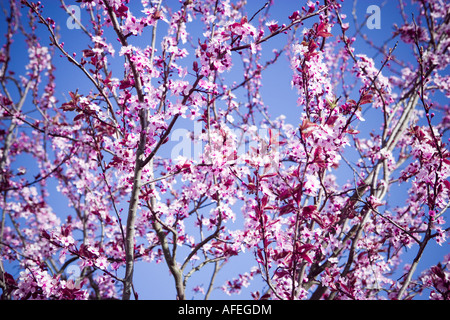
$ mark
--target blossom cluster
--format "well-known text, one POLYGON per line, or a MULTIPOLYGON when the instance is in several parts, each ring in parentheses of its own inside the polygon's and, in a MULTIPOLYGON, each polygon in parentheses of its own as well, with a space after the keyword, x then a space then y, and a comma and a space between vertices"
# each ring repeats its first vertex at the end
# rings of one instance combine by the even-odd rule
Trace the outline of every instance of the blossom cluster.
POLYGON ((5 43, 0 50, 0 192, 0 284, 3 299, 81 299, 140 298, 134 265, 139 262, 164 264, 175 281, 176 299, 188 299, 191 292, 209 299, 214 289, 225 295, 246 294, 252 284, 264 283, 248 295, 255 299, 407 299, 423 293, 430 299, 449 299, 448 257, 415 274, 431 243, 447 247, 449 229, 446 215, 450 199, 450 155, 447 142, 450 108, 444 99, 449 97, 448 6, 437 1, 423 1, 410 4, 416 18, 395 27, 393 35, 403 50, 411 53, 412 61, 395 55, 397 44, 385 51, 375 46, 381 60, 359 50, 358 37, 349 37, 352 27, 344 12, 346 1, 307 1, 305 5, 274 19, 271 15, 277 4, 270 1, 260 8, 243 1, 190 0, 167 4, 163 1, 82 0, 81 5, 84 40, 70 42, 66 33, 57 34, 58 19, 46 17, 47 3, 10 0, 5 43), (280 100, 289 115, 272 116, 273 107, 265 103, 266 91, 279 96, 264 80, 271 68, 280 68, 279 79, 288 78, 297 104, 280 100), (15 70, 14 38, 24 45, 27 59, 24 70, 15 70), (217 275, 229 265, 235 267, 219 285, 217 275), (60 68, 74 68, 81 78, 59 73, 60 68), (402 261, 405 250, 418 252, 411 261, 402 261), (253 266, 240 266, 241 258, 252 258, 253 266), (270 46, 276 41, 286 41, 276 49, 270 46), (193 284, 197 272, 204 280, 193 284), (178 137, 183 142, 169 150, 178 137), (59 93, 58 85, 72 89, 59 93), (69 273, 72 268, 80 271, 75 277, 69 273))

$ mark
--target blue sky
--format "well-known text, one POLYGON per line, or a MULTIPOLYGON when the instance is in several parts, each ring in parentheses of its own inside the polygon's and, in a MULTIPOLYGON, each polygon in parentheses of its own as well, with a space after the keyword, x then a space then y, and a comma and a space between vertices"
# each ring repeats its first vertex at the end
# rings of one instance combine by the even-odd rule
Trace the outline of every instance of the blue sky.
MULTIPOLYGON (((287 56, 282 56, 275 66, 269 67, 263 74, 262 98, 269 109, 269 113, 274 117, 284 114, 293 124, 297 124, 302 111, 301 107, 297 106, 297 100, 298 96, 296 90, 291 88, 291 80, 292 74, 287 56)), ((174 283, 165 264, 157 264, 137 263, 135 273, 135 287, 141 299, 173 299, 175 295, 174 283)), ((400 25, 402 21, 397 9, 398 1, 358 1, 356 8, 358 23, 362 24, 365 18, 367 7, 372 4, 379 5, 381 9, 381 29, 370 29, 363 25, 361 30, 376 44, 383 44, 392 34, 392 25, 395 21, 400 25)), ((68 92, 80 87, 80 92, 87 92, 93 88, 83 77, 81 71, 62 58, 57 54, 55 59, 58 97, 62 103, 68 96, 68 92)), ((52 17, 60 27, 61 40, 65 42, 65 49, 69 52, 76 51, 80 57, 80 50, 85 48, 84 44, 88 41, 87 37, 80 29, 67 29, 66 24, 66 17, 58 5, 60 1, 52 1, 53 5, 45 5, 44 14, 52 17)), ((224 267, 216 281, 217 286, 222 285, 226 279, 237 277, 239 273, 245 272, 255 265, 251 252, 243 256, 231 259, 229 264, 224 267)), ((288 23, 288 18, 294 11, 299 10, 307 1, 275 0, 270 12, 272 19, 281 23, 288 23)), ((439 247, 432 241, 426 258, 419 264, 419 272, 425 268, 437 263, 442 259, 443 255, 448 253, 448 246, 439 247)), ((19 73, 24 72, 24 62, 28 54, 20 45, 20 35, 13 48, 13 57, 11 69, 19 73)), ((357 51, 375 59, 377 68, 381 66, 382 57, 363 41, 359 41, 355 45, 357 51)), ((272 49, 281 47, 287 39, 286 35, 280 35, 271 39, 262 45, 263 50, 268 53, 266 57, 272 57, 272 49)), ((200 273, 193 276, 188 283, 196 285, 203 283, 208 285, 212 264, 200 273)), ((360 126, 360 130, 370 131, 378 129, 379 121, 369 110, 369 114, 365 115, 366 121, 360 126)), ((265 288, 260 280, 255 279, 254 284, 233 299, 251 299, 249 292, 265 288)), ((354 29, 353 18, 351 14, 353 1, 345 1, 344 7, 350 27, 348 34, 353 34, 354 29)), ((249 0, 248 11, 249 17, 265 4, 266 0, 249 0)), ((411 59, 407 46, 400 44, 394 53, 403 59, 411 59)), ((55 212, 67 212, 66 202, 54 202, 55 212)), ((41 27, 38 31, 44 45, 48 44, 48 31, 41 27)), ((210 298, 219 299, 225 299, 230 298, 217 289, 210 298)), ((349 170, 337 177, 343 182, 353 178, 349 170)), ((418 248, 414 247, 404 257, 412 260, 418 248)), ((176 128, 186 127, 191 130, 191 124, 185 121, 180 121, 176 128)), ((149 37, 143 36, 136 43, 148 43, 149 37)), ((81 17, 82 23, 88 20, 87 13, 83 11, 81 17)), ((118 64, 111 67, 120 69, 121 59, 116 59, 118 64)), ((162 150, 162 152, 170 152, 170 143, 162 150)), ((110 36, 108 41, 113 42, 116 37, 107 31, 110 36)), ((192 296, 188 286, 187 297, 201 298, 198 296, 192 296)), ((0 29, 5 31, 3 18, 0 22, 0 29)), ((399 198, 404 199, 396 194, 390 194, 391 199, 399 198)), ((337 25, 331 32, 335 34, 339 33, 337 25)), ((388 46, 393 47, 396 41, 389 41, 388 46)), ((197 35, 191 34, 195 44, 197 35)), ((178 7, 178 1, 168 0, 173 3, 178 7)), ((193 60, 187 59, 186 66, 193 60)), ((54 188, 55 184, 50 182, 50 186, 54 188)), ((116 46, 116 58, 119 51, 116 46)), ((403 194, 405 190, 396 191, 403 194)), ((308 21, 304 27, 310 26, 308 21)), ((24 158, 22 163, 28 163, 24 158)), ((65 3, 72 4, 72 0, 65 3)), ((165 27, 160 23, 161 28, 165 27)), ((233 60, 238 63, 238 59, 233 60)))

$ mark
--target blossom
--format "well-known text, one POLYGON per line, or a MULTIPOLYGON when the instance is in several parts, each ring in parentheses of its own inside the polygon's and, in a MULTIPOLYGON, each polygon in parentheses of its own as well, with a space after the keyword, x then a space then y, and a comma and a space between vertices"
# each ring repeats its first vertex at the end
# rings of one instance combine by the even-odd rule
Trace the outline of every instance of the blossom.
POLYGON ((305 193, 312 196, 317 195, 317 193, 320 187, 320 183, 316 176, 314 175, 307 175, 305 180, 306 180, 303 187, 305 191, 305 193))
POLYGON ((406 43, 413 43, 417 40, 420 41, 425 41, 429 40, 429 36, 427 31, 424 27, 418 26, 412 23, 410 24, 406 24, 397 29, 395 33, 400 34, 401 39, 406 43))
POLYGON ((278 22, 279 21, 270 20, 272 21, 266 22, 266 26, 268 27, 270 32, 272 33, 278 30, 279 29, 278 22))
MULTIPOLYGON (((131 272, 137 264, 159 264, 175 282, 173 299, 190 299, 192 294, 214 296, 216 287, 226 294, 250 295, 258 299, 406 299, 425 292, 429 299, 448 299, 449 255, 426 267, 431 242, 445 247, 448 235, 447 214, 450 192, 450 159, 446 141, 450 120, 449 97, 448 13, 450 6, 442 1, 428 1, 425 11, 414 1, 403 8, 415 16, 394 26, 394 36, 406 45, 376 47, 370 40, 365 47, 356 45, 364 38, 364 28, 349 38, 347 2, 307 1, 296 10, 274 18, 279 4, 270 1, 262 8, 247 8, 245 1, 215 0, 160 1, 142 0, 138 10, 130 0, 83 0, 80 6, 91 19, 84 30, 88 37, 79 42, 76 33, 56 35, 58 20, 43 15, 47 4, 13 1, 1 14, 7 28, 0 49, 0 171, 0 208, 7 220, 1 222, 1 258, 6 269, 14 265, 18 272, 3 271, 3 297, 15 299, 126 299, 160 295, 164 292, 134 290, 142 275, 131 272), (18 51, 23 47, 26 58, 21 69, 18 51), (405 253, 420 248, 420 255, 411 259, 405 253)), ((144 276, 159 277, 157 271, 144 276)))

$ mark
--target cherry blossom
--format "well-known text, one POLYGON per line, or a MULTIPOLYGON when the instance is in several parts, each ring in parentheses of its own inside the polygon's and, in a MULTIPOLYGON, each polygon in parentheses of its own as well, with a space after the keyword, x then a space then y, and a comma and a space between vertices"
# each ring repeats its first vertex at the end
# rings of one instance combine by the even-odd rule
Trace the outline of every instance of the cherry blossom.
POLYGON ((431 264, 426 258, 448 247, 448 213, 450 190, 449 115, 448 37, 450 5, 439 1, 412 1, 397 8, 401 17, 380 45, 371 39, 350 1, 308 1, 292 10, 272 0, 263 5, 247 1, 223 0, 152 1, 82 0, 79 4, 82 16, 79 29, 66 30, 67 8, 55 8, 47 1, 10 0, 2 12, 4 36, 0 50, 0 209, 0 286, 3 299, 146 299, 135 269, 137 263, 163 265, 173 281, 176 299, 209 299, 239 295, 249 299, 317 299, 342 300, 377 299, 449 299, 449 256, 436 256, 431 264))

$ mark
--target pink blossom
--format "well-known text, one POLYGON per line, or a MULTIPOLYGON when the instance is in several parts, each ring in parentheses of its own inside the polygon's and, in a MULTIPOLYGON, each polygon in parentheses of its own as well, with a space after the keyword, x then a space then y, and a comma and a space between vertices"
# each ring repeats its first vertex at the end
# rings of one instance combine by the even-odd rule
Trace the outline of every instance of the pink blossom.
MULTIPOLYGON (((377 299, 413 299, 425 294, 427 299, 449 299, 449 255, 430 263, 433 241, 445 250, 448 239, 448 210, 450 198, 450 155, 448 150, 449 96, 448 13, 450 6, 442 1, 411 2, 401 8, 415 15, 398 21, 390 38, 380 32, 372 38, 364 27, 354 34, 347 17, 351 12, 351 1, 308 1, 286 13, 276 0, 261 6, 252 2, 223 0, 153 1, 84 0, 80 2, 82 28, 74 31, 64 24, 67 12, 47 11, 48 2, 13 1, 0 13, 6 25, 0 51, 0 203, 1 213, 0 250, 2 299, 134 299, 161 296, 167 292, 143 285, 140 271, 147 272, 149 264, 157 264, 171 279, 173 299, 209 298, 238 294, 256 299, 377 299)), ((153 270, 143 276, 148 281, 161 275, 153 270)))

